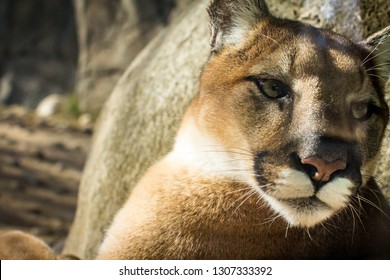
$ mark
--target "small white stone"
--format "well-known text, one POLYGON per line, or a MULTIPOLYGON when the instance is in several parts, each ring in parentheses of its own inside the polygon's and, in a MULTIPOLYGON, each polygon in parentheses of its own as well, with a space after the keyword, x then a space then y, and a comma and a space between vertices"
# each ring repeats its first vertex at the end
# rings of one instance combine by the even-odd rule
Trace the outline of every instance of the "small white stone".
POLYGON ((53 115, 59 112, 65 101, 64 97, 58 94, 51 94, 43 99, 38 105, 36 109, 36 114, 40 117, 48 117, 53 115))

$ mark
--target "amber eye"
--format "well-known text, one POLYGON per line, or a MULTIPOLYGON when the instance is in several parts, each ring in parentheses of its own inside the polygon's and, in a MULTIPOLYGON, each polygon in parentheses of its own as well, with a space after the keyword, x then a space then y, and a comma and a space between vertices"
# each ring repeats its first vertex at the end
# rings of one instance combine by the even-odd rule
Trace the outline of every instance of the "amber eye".
POLYGON ((357 120, 365 120, 369 118, 370 117, 369 110, 369 104, 365 102, 356 102, 351 104, 351 112, 353 117, 357 120))
POLYGON ((290 89, 287 85, 280 81, 275 79, 258 79, 257 78, 256 83, 261 93, 267 97, 271 99, 276 99, 285 97, 290 95, 290 89))

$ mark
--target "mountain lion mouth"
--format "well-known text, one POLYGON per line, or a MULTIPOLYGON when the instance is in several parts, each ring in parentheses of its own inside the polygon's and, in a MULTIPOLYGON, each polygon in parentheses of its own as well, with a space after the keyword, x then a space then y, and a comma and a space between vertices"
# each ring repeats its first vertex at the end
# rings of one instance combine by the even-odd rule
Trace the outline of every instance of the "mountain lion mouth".
POLYGON ((260 190, 263 198, 267 201, 271 208, 287 221, 292 226, 304 227, 308 228, 324 222, 348 206, 355 190, 355 185, 351 180, 344 178, 337 178, 327 183, 318 190, 313 185, 309 177, 301 172, 290 169, 286 169, 279 173, 279 179, 265 190, 260 190))
POLYGON ((291 226, 301 227, 306 228, 310 228, 315 226, 324 222, 336 214, 339 210, 332 209, 330 206, 315 197, 305 198, 301 198, 285 200, 280 200, 270 196, 264 198, 270 205, 280 216, 284 218, 287 223, 291 226))
POLYGON ((302 198, 283 200, 279 200, 283 203, 285 203, 297 209, 297 211, 303 210, 301 211, 320 209, 318 208, 324 207, 328 207, 330 208, 327 204, 319 200, 318 198, 314 197, 311 197, 307 198, 302 198))

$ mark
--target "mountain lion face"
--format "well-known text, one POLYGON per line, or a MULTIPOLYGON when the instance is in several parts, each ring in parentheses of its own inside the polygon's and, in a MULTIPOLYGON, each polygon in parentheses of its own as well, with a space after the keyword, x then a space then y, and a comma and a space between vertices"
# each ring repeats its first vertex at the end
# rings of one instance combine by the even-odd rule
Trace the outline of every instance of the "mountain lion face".
POLYGON ((209 10, 212 21, 213 36, 212 40, 213 54, 202 75, 200 93, 190 109, 191 115, 195 117, 198 128, 207 140, 203 140, 204 153, 208 148, 212 164, 225 175, 246 183, 256 190, 274 211, 291 225, 311 228, 353 204, 372 173, 381 142, 382 135, 388 120, 388 110, 383 97, 383 77, 377 60, 378 38, 373 49, 368 46, 375 41, 356 44, 339 35, 297 22, 277 19, 271 16, 261 1, 246 0, 236 8, 231 0, 221 8, 220 1, 214 1, 209 10))

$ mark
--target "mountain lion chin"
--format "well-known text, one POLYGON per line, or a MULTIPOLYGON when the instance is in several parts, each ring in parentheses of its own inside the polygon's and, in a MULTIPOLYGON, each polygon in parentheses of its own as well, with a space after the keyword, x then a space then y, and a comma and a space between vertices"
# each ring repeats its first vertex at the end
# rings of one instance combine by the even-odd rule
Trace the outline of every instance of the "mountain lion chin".
MULTIPOLYGON (((288 179, 284 179, 285 184, 275 186, 273 192, 261 193, 262 197, 267 201, 271 208, 291 226, 306 228, 311 228, 328 220, 344 209, 348 207, 355 186, 351 180, 344 178, 336 178, 327 183, 317 191, 308 178, 301 181, 301 184, 296 184, 296 180, 292 185, 287 184, 288 179), (293 191, 297 191, 295 196, 288 196, 293 191), (297 189, 292 190, 291 188, 297 189)), ((299 171, 290 171, 294 180, 298 177, 305 178, 299 171)))

